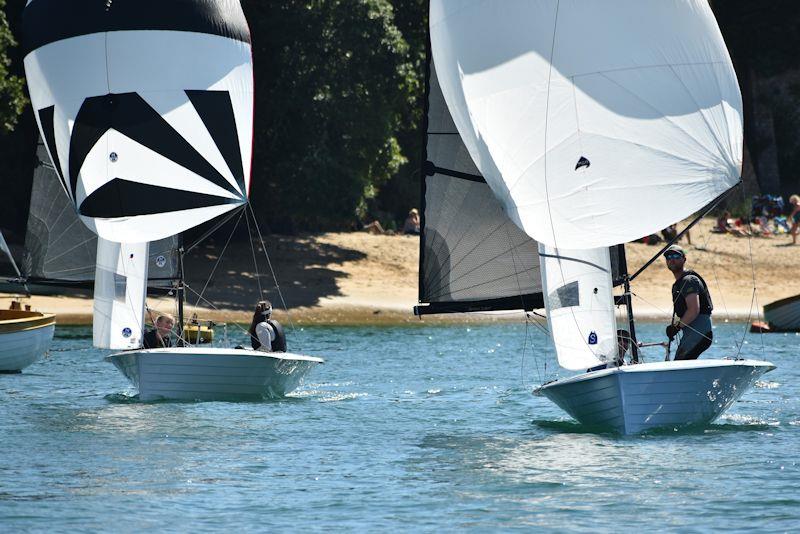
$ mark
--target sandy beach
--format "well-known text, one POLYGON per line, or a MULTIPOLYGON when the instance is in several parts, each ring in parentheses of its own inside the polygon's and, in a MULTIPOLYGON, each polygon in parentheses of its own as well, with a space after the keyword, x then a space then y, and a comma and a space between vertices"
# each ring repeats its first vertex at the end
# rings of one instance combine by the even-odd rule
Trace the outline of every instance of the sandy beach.
MULTIPOLYGON (((287 316, 263 253, 256 273, 250 248, 245 244, 229 248, 216 267, 215 275, 203 293, 203 287, 218 258, 219 251, 212 245, 199 246, 187 260, 188 279, 187 317, 196 312, 199 317, 220 321, 249 322, 251 308, 258 299, 260 282, 266 296, 274 302, 278 318, 296 324, 380 324, 521 319, 521 314, 456 314, 419 319, 411 313, 417 299, 419 240, 416 236, 394 235, 374 235, 361 232, 348 232, 295 236, 270 236, 267 241, 269 256, 289 312, 287 316), (196 296, 201 292, 212 305, 196 296)), ((717 320, 756 319, 765 303, 800 293, 799 247, 790 246, 791 240, 788 235, 746 238, 710 232, 715 220, 707 217, 691 230, 691 245, 682 240, 688 256, 687 266, 700 272, 711 287, 717 320)), ((634 308, 639 319, 666 320, 671 313, 669 289, 673 279, 660 259, 633 282, 634 308)), ((92 299, 87 297, 32 297, 29 302, 35 309, 56 313, 60 324, 87 324, 91 322, 92 299)), ((659 250, 659 246, 634 243, 626 247, 631 274, 659 250)), ((168 299, 149 299, 148 305, 154 310, 174 312, 174 300, 168 299)))

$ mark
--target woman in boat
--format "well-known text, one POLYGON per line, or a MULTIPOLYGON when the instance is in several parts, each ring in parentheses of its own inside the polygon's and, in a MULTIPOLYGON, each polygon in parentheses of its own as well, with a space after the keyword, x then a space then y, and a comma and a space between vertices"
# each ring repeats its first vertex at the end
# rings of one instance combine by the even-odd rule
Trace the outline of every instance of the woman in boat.
POLYGON ((254 350, 258 350, 266 352, 286 352, 286 341, 282 325, 276 320, 271 318, 272 306, 269 301, 259 301, 256 307, 249 331, 251 341, 251 345, 254 350))

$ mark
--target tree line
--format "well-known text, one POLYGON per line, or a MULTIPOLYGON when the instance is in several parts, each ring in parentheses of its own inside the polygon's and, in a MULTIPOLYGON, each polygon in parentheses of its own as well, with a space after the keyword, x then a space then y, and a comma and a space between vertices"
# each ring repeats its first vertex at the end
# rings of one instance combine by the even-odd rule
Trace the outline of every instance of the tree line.
MULTIPOLYGON (((376 218, 389 227, 401 223, 409 209, 419 205, 422 101, 428 0, 241 0, 252 32, 256 86, 254 149, 251 201, 264 229, 278 233, 347 229, 376 218)), ((800 2, 784 0, 757 3, 750 0, 714 0, 712 4, 736 65, 745 102, 747 154, 762 192, 787 193, 798 187, 796 173, 800 159, 800 133, 796 127, 800 97, 800 63, 798 59, 800 2)), ((23 0, 0 0, 0 156, 4 159, 0 179, 0 227, 23 232, 27 208, 18 200, 29 194, 31 172, 35 156, 36 125, 27 100, 19 45, 23 0)))

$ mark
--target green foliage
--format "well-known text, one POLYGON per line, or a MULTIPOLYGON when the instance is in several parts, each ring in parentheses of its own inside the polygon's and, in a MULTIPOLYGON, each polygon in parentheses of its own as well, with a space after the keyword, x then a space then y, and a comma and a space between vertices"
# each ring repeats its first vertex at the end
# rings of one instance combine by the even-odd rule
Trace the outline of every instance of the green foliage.
POLYGON ((412 100, 417 78, 408 59, 409 47, 394 23, 394 12, 388 0, 290 0, 275 3, 247 0, 243 4, 253 35, 256 70, 256 124, 251 197, 260 219, 274 231, 347 227, 354 223, 360 205, 362 213, 376 192, 405 162, 395 133, 408 119, 404 115, 412 100))
POLYGON ((0 131, 9 132, 13 130, 27 103, 27 99, 24 92, 24 81, 22 77, 11 74, 10 70, 11 62, 9 55, 9 50, 18 44, 13 36, 5 13, 6 1, 0 0, 0 131))

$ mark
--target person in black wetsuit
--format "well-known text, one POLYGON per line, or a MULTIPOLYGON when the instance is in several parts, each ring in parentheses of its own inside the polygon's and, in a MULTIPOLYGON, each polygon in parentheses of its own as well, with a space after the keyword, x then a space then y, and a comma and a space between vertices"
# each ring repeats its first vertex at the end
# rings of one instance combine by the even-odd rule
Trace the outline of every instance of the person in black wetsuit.
POLYGON ((174 319, 171 315, 163 314, 158 316, 154 324, 155 328, 149 331, 144 335, 142 341, 144 349, 172 347, 172 343, 170 335, 174 324, 174 319))
POLYGON ((672 287, 672 297, 674 309, 674 317, 678 320, 669 324, 666 329, 667 336, 671 341, 679 332, 683 333, 675 355, 675 360, 689 360, 698 358, 700 354, 710 347, 713 338, 711 316, 713 305, 707 285, 700 275, 694 271, 685 269, 686 256, 684 250, 679 245, 671 245, 664 254, 668 269, 674 274, 675 282, 672 287))

